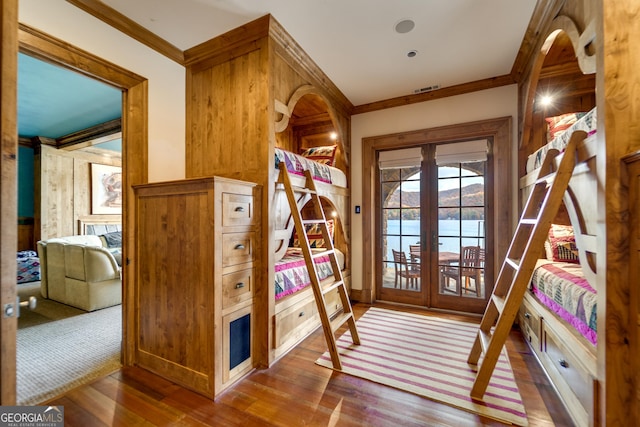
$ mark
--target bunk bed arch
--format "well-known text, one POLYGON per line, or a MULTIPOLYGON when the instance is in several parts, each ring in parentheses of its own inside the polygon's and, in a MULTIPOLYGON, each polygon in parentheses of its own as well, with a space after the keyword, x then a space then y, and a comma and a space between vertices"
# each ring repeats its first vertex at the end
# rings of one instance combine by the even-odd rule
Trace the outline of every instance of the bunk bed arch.
POLYGON ((550 24, 545 34, 543 43, 540 49, 536 49, 530 76, 528 88, 524 100, 522 132, 520 146, 530 135, 532 124, 532 118, 536 100, 535 94, 538 89, 538 84, 545 61, 547 55, 560 35, 565 35, 570 41, 579 67, 583 74, 594 74, 596 71, 596 58, 594 52, 593 43, 595 39, 595 22, 591 21, 586 27, 582 33, 579 31, 578 26, 574 20, 568 16, 564 15, 558 15, 550 24))
POLYGON ((344 164, 348 167, 350 163, 344 143, 346 132, 340 124, 340 120, 337 119, 338 115, 331 103, 322 92, 312 85, 307 84, 299 87, 295 90, 286 103, 281 102, 277 99, 274 100, 274 110, 276 114, 275 127, 275 132, 278 133, 285 131, 288 127, 298 102, 310 95, 315 96, 321 99, 325 107, 337 134, 336 144, 339 146, 340 150, 344 157, 344 164))

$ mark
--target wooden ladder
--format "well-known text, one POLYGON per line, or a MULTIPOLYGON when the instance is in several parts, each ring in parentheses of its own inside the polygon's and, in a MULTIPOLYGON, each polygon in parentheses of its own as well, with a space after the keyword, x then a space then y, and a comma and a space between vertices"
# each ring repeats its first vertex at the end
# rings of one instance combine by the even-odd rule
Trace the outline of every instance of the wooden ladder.
POLYGON ((279 163, 280 175, 279 182, 283 184, 286 193, 295 227, 308 271, 322 326, 334 369, 341 370, 342 366, 336 340, 335 332, 343 325, 347 323, 349 327, 353 343, 360 344, 359 337, 354 316, 340 267, 338 263, 332 237, 329 232, 326 217, 313 179, 310 170, 305 170, 305 187, 294 186, 284 163, 279 163), (343 310, 342 314, 331 320, 326 307, 325 295, 336 289, 341 299, 343 310), (314 259, 323 256, 329 256, 333 273, 333 281, 329 283, 320 281, 318 273, 314 259), (325 243, 323 251, 312 252, 307 233, 307 226, 319 225, 325 243), (297 204, 296 193, 311 196, 315 219, 303 219, 297 204))
POLYGON ((586 137, 586 132, 574 131, 563 154, 554 149, 550 150, 546 155, 536 181, 527 201, 501 268, 478 330, 478 333, 468 358, 468 364, 477 365, 482 354, 484 358, 479 366, 470 395, 474 399, 481 400, 485 392, 500 354, 520 307, 548 232, 560 206, 574 169, 577 144, 586 137), (553 171, 558 155, 561 159, 555 171, 553 171))

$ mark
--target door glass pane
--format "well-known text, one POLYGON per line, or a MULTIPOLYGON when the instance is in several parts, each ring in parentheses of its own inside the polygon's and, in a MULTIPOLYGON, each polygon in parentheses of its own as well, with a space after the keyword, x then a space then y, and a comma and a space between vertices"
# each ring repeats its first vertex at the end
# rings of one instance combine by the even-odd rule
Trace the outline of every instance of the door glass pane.
POLYGON ((484 278, 485 238, 484 228, 485 208, 485 162, 461 163, 438 166, 438 225, 439 293, 446 295, 477 298, 484 298, 485 294, 484 278))
POLYGON ((419 292, 421 288, 419 251, 411 251, 420 245, 420 167, 389 169, 381 171, 381 177, 382 221, 381 240, 383 259, 383 269, 382 273, 383 287, 415 292, 419 292))

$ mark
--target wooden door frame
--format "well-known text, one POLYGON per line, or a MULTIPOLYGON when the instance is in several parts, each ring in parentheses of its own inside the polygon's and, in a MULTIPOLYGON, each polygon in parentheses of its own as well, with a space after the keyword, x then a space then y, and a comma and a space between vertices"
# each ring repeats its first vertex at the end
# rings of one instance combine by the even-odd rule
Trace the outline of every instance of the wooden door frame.
MULTIPOLYGON (((123 332, 122 361, 124 365, 132 365, 133 359, 134 310, 133 297, 135 260, 131 257, 134 241, 134 211, 128 207, 133 205, 133 193, 132 186, 148 182, 148 83, 147 79, 51 36, 23 24, 17 24, 18 0, 2 1, 2 106, 0 121, 3 139, 1 164, 2 178, 1 194, 2 198, 2 240, 1 245, 2 267, 2 283, 0 289, 3 303, 16 298, 15 270, 15 256, 17 244, 17 179, 15 162, 17 157, 17 98, 5 104, 5 93, 17 93, 17 50, 35 57, 101 81, 122 91, 122 130, 123 150, 122 155, 123 185, 123 207, 122 224, 124 232, 123 249, 123 332)), ((15 360, 16 318, 2 318, 2 347, 0 377, 0 405, 14 405, 16 400, 15 360)))
POLYGON ((16 337, 17 321, 16 317, 4 317, 4 311, 7 304, 15 304, 17 292, 16 273, 17 225, 17 189, 16 185, 17 175, 17 148, 18 144, 17 127, 17 87, 16 83, 18 43, 18 0, 3 0, 0 9, 0 31, 2 35, 0 57, 0 71, 1 75, 0 90, 1 105, 0 110, 0 171, 1 175, 0 188, 1 225, 0 230, 0 297, 3 313, 0 318, 0 338, 1 342, 0 361, 0 405, 14 405, 16 398, 16 337))
MULTIPOLYGON (((374 217, 376 210, 374 204, 377 179, 376 152, 380 150, 405 148, 419 145, 451 142, 478 139, 487 139, 493 141, 493 150, 489 155, 493 157, 493 182, 489 183, 493 190, 493 220, 496 225, 493 231, 494 247, 493 260, 500 260, 506 255, 513 229, 512 154, 512 117, 504 117, 406 132, 363 138, 362 143, 362 212, 366 213, 363 217, 362 243, 363 247, 363 261, 361 302, 371 303, 376 300, 375 289, 375 269, 371 267, 376 259, 374 238, 376 234, 374 217), (503 229, 498 233, 498 224, 509 224, 508 233, 503 229)), ((497 276, 497 262, 486 267, 487 277, 492 278, 497 276)))

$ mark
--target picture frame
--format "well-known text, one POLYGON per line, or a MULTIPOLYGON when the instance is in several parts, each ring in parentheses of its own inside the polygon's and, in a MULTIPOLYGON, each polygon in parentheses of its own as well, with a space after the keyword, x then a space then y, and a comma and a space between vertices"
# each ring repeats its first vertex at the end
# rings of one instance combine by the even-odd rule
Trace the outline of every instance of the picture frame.
POLYGON ((122 210, 122 167, 93 163, 91 165, 91 212, 93 215, 108 214, 121 214, 122 210))

